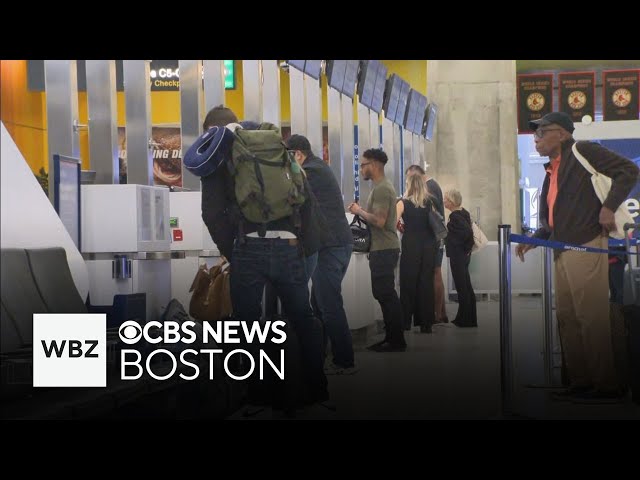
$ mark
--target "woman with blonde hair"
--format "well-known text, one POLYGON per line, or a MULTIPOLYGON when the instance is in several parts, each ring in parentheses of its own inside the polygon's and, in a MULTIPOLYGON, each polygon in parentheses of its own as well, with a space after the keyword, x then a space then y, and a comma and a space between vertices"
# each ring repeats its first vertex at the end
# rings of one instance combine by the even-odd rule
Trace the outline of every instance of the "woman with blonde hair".
POLYGON ((459 308, 455 319, 452 323, 459 327, 477 327, 476 300, 469 273, 469 266, 474 239, 470 214, 462 206, 462 197, 459 191, 455 189, 449 189, 444 196, 444 206, 451 211, 447 226, 448 234, 445 240, 447 257, 449 257, 451 271, 458 296, 459 308))
POLYGON ((406 189, 402 199, 397 202, 396 206, 398 219, 402 217, 404 229, 401 246, 400 271, 400 300, 403 311, 403 317, 405 330, 410 330, 412 323, 416 326, 420 326, 420 333, 431 333, 435 318, 434 283, 433 285, 435 262, 438 245, 435 235, 430 226, 428 218, 429 212, 433 207, 433 202, 427 188, 426 183, 421 175, 411 175, 406 177, 406 189))

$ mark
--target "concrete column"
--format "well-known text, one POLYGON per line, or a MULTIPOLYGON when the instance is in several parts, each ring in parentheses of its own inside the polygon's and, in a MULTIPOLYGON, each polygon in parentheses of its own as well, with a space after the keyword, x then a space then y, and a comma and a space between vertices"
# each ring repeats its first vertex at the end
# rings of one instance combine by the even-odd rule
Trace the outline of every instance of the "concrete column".
POLYGON ((429 173, 437 179, 443 190, 454 187, 461 191, 463 199, 463 205, 475 219, 480 208, 480 223, 489 240, 497 240, 497 225, 501 223, 519 226, 517 134, 516 68, 514 60, 494 61, 451 61, 438 60, 427 62, 427 99, 439 105, 434 140, 425 144, 425 161, 430 164, 429 173))

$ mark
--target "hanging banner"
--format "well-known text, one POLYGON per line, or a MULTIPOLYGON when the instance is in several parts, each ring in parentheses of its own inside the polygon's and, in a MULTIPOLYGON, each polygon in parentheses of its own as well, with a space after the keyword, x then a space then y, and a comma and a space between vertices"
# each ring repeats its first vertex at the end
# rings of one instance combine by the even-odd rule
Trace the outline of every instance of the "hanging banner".
POLYGON ((640 104, 640 70, 620 70, 616 71, 603 71, 603 121, 636 120, 639 118, 640 104))
POLYGON ((584 115, 589 115, 593 121, 595 117, 595 72, 571 72, 569 73, 560 73, 558 77, 559 83, 559 91, 560 111, 566 113, 571 116, 573 122, 581 122, 584 115))
POLYGON ((530 121, 539 119, 548 113, 553 112, 553 74, 520 74, 517 79, 518 85, 518 132, 521 134, 528 133, 532 133, 528 125, 530 121))
MULTIPOLYGON (((182 187, 182 159, 180 127, 166 126, 152 126, 153 154, 153 172, 155 185, 162 185, 182 187)), ((125 127, 118 127, 120 172, 120 183, 127 183, 127 154, 125 127)))

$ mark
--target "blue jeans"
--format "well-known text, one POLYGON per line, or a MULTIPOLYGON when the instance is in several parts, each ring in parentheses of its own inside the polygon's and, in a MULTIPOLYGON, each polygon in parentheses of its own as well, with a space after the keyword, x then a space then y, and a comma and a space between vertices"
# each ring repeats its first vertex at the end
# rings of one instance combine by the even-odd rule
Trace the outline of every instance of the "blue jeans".
MULTIPOLYGON (((268 319, 278 314, 278 296, 275 289, 271 283, 267 282, 265 286, 265 318, 268 319)), ((319 254, 315 253, 304 259, 306 283, 308 283, 316 267, 319 254)))
POLYGON ((317 316, 323 321, 325 328, 325 334, 331 342, 333 361, 336 365, 346 368, 354 367, 354 355, 351 335, 343 305, 343 300, 341 290, 342 281, 347 271, 350 261, 352 250, 352 244, 338 247, 331 247, 320 250, 317 261, 317 266, 313 275, 312 297, 317 316))
POLYGON ((311 279, 317 267, 319 256, 318 252, 311 255, 305 258, 305 270, 307 282, 311 279))
POLYGON ((321 327, 315 319, 309 301, 308 278, 306 274, 305 261, 299 254, 298 247, 285 239, 272 239, 246 238, 246 243, 240 244, 236 241, 233 253, 233 261, 230 282, 234 316, 239 321, 253 322, 260 320, 263 291, 267 281, 273 285, 281 301, 284 312, 295 328, 302 352, 302 368, 305 380, 313 394, 326 392, 327 382, 323 369, 323 339, 321 327))

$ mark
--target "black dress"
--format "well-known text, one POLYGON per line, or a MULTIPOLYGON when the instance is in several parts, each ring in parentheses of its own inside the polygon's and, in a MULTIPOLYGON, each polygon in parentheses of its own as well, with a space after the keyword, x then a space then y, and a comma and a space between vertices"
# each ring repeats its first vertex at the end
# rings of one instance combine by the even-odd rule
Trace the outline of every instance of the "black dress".
POLYGON ((428 213, 432 206, 431 200, 427 200, 425 207, 417 208, 410 200, 402 199, 404 210, 402 217, 404 224, 404 230, 401 247, 400 272, 400 301, 402 306, 404 325, 405 329, 410 329, 413 320, 415 326, 422 326, 421 331, 430 331, 435 319, 434 276, 435 260, 438 247, 435 236, 428 221, 428 213))

